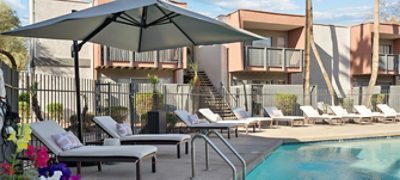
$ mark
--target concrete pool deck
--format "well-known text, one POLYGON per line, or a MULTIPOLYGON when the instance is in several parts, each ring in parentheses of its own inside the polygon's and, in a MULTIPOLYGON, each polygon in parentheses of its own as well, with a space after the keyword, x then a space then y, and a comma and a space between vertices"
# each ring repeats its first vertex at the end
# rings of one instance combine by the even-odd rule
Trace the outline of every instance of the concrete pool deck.
MULTIPOLYGON (((293 127, 281 126, 271 129, 264 129, 260 132, 254 133, 249 133, 249 135, 240 134, 238 138, 231 138, 229 141, 232 145, 243 157, 247 163, 248 167, 247 171, 249 172, 267 156, 284 142, 304 142, 347 139, 375 137, 400 136, 400 123, 392 124, 386 124, 377 123, 369 125, 347 124, 341 126, 315 125, 304 127, 293 127)), ((183 154, 180 160, 176 158, 176 148, 173 146, 157 146, 159 149, 157 158, 157 173, 151 173, 151 167, 150 160, 144 160, 141 165, 142 169, 142 180, 149 180, 158 179, 169 180, 183 180, 190 179, 191 175, 191 158, 190 154, 183 154)), ((233 173, 223 160, 210 148, 210 170, 204 171, 205 166, 204 155, 204 145, 203 140, 198 140, 196 144, 196 167, 197 179, 201 180, 216 179, 220 180, 231 179, 233 173)), ((96 166, 82 168, 82 179, 94 179, 98 180, 115 179, 135 179, 135 165, 132 163, 119 163, 114 165, 103 165, 103 172, 98 172, 96 166)), ((233 161, 238 171, 241 171, 241 164, 234 155, 226 148, 220 148, 233 161)), ((223 147, 221 143, 216 138, 212 138, 219 147, 223 147)))

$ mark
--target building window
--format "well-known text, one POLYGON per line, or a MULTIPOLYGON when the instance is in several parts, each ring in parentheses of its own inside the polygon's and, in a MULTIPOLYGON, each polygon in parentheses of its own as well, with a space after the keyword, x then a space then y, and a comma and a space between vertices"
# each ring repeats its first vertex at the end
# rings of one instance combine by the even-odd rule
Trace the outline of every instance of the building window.
POLYGON ((392 45, 386 44, 382 44, 379 46, 379 50, 380 54, 392 54, 392 45))
POLYGON ((272 38, 270 37, 266 37, 260 40, 252 41, 252 46, 261 47, 271 47, 272 45, 272 38))

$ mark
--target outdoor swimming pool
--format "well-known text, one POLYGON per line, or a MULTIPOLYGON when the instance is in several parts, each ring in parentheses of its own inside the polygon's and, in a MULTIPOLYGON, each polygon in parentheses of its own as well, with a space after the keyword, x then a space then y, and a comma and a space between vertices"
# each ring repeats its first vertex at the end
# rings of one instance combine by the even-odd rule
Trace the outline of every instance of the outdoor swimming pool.
POLYGON ((400 138, 394 138, 390 139, 381 139, 363 140, 339 142, 331 142, 296 144, 283 145, 275 151, 263 162, 252 171, 248 175, 247 179, 251 180, 280 179, 304 179, 308 180, 315 179, 336 179, 340 180, 365 179, 400 179, 400 138))

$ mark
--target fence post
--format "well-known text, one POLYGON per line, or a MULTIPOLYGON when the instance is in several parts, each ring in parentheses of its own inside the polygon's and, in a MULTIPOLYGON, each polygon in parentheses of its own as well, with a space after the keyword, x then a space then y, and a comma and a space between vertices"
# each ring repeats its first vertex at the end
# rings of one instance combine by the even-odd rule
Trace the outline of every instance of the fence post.
POLYGON ((95 82, 95 116, 99 116, 101 113, 101 101, 100 103, 101 99, 100 86, 100 82, 101 81, 97 80, 95 82))
POLYGON ((131 129, 132 129, 135 134, 136 132, 135 121, 136 115, 135 117, 136 113, 135 104, 136 100, 135 98, 137 90, 137 85, 133 82, 132 78, 129 85, 129 109, 130 113, 131 129))
POLYGON ((111 99, 111 83, 109 83, 111 82, 107 83, 108 88, 107 86, 108 93, 107 91, 108 99, 108 106, 109 116, 111 116, 112 110, 111 112, 112 107, 111 109, 112 104, 111 99))

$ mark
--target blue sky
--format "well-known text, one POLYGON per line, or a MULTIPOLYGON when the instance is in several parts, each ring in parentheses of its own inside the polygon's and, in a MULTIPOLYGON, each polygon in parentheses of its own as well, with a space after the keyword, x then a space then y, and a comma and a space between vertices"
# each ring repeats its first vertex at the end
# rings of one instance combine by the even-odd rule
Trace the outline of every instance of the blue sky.
MULTIPOLYGON (((305 0, 179 0, 188 3, 189 9, 209 16, 216 17, 217 15, 229 13, 239 8, 247 9, 251 9, 284 13, 304 14, 305 6, 305 0)), ((365 21, 372 15, 373 0, 313 0, 314 12, 314 22, 317 23, 327 24, 350 25, 360 23, 365 21)), ((15 9, 23 24, 27 24, 29 15, 28 0, 0 0, 6 2, 14 9, 15 9)), ((388 0, 389 2, 396 0, 388 0)))

